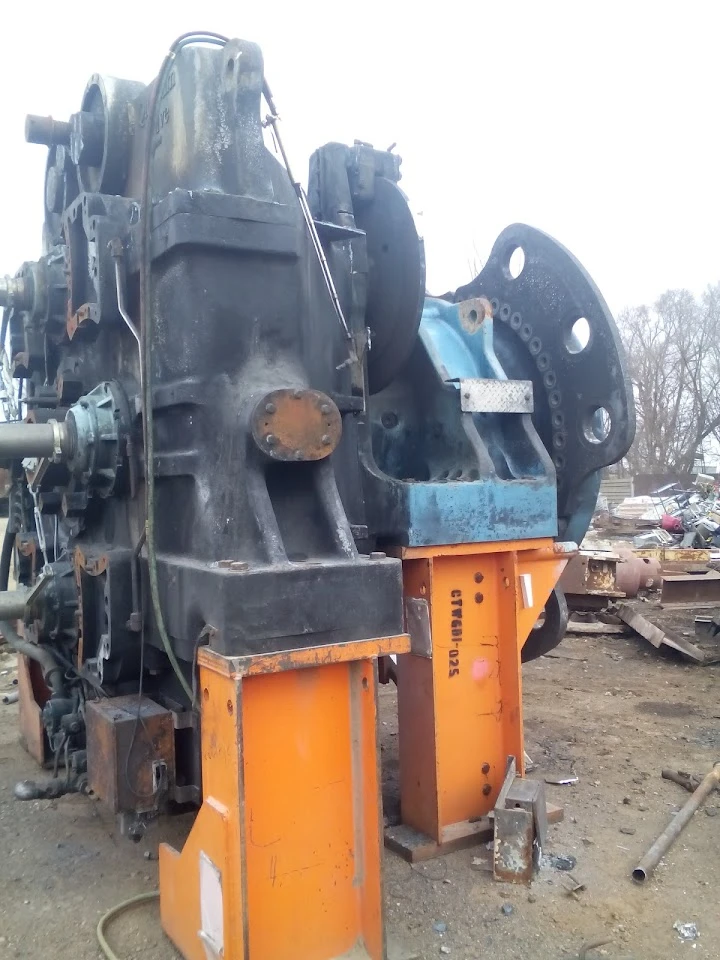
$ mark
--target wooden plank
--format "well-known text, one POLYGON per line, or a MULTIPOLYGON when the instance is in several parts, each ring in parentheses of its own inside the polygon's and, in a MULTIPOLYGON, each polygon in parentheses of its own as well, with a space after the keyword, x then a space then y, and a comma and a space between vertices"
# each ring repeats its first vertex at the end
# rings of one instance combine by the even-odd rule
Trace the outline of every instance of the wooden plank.
POLYGON ((610 624, 599 622, 592 622, 574 621, 570 620, 568 624, 566 632, 574 634, 585 635, 595 635, 626 634, 630 631, 627 624, 610 624))

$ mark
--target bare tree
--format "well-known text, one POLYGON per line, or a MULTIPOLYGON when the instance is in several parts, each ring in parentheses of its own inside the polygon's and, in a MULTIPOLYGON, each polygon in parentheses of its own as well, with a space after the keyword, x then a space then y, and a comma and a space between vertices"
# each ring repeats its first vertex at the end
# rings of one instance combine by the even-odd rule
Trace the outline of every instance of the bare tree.
POLYGON ((652 307, 643 306, 626 310, 617 318, 625 346, 636 400, 637 428, 636 440, 627 458, 632 472, 690 472, 696 459, 710 439, 720 440, 720 284, 708 288, 698 301, 688 290, 671 290, 664 293, 652 307))

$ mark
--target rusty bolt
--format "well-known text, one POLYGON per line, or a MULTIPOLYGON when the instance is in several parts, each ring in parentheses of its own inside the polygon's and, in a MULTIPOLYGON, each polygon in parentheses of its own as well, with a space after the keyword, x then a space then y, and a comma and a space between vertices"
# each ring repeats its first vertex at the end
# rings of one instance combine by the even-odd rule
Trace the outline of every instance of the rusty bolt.
POLYGON ((265 412, 269 414, 274 414, 276 411, 276 407, 274 403, 270 402, 268 402, 265 406, 265 412))
POLYGON ((322 414, 326 415, 330 414, 331 410, 330 406, 327 404, 322 404, 320 408, 322 414))
POLYGON ((484 575, 480 572, 476 572, 474 576, 474 579, 476 583, 482 583, 484 579, 484 575))
POLYGON ((488 796, 491 792, 492 790, 492 786, 488 783, 486 783, 483 787, 482 792, 484 796, 488 796))
POLYGON ((490 764, 486 762, 486 763, 483 764, 481 769, 483 774, 487 775, 489 773, 490 769, 490 764))
POLYGON ((321 439, 322 444, 325 445, 330 445, 331 443, 331 439, 330 435, 326 434, 324 434, 321 439))
POLYGON ((266 444, 271 447, 275 445, 276 441, 276 437, 272 434, 268 434, 265 439, 266 440, 266 444))
POLYGON ((484 598, 482 593, 481 592, 477 592, 474 598, 476 603, 482 603, 484 598))

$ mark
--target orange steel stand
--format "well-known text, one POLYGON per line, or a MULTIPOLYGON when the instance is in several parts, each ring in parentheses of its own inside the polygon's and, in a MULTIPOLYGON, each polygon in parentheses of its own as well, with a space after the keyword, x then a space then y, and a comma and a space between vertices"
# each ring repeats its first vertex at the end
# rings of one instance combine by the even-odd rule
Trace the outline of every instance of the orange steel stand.
POLYGON ((203 788, 204 801, 181 854, 165 843, 160 849, 160 903, 163 928, 187 960, 328 960, 335 958, 383 960, 385 954, 381 894, 381 826, 376 732, 377 656, 409 651, 409 638, 395 637, 230 659, 203 648, 199 654, 203 788))
POLYGON ((524 762, 521 686, 521 649, 575 546, 555 543, 549 539, 402 549, 406 606, 412 653, 398 657, 398 684, 401 826, 388 829, 386 844, 410 859, 419 859, 472 843, 488 833, 489 815, 505 778, 508 756, 514 756, 521 776, 524 762), (418 611, 429 620, 429 629, 417 629, 418 611), (413 604, 415 630, 411 621, 409 604, 413 604))

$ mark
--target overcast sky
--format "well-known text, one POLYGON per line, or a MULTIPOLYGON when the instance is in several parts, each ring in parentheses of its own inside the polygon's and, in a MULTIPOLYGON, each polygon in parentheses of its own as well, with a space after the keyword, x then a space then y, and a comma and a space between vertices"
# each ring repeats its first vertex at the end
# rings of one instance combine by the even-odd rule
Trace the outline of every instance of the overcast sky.
POLYGON ((306 170, 309 153, 322 142, 360 138, 383 148, 396 141, 403 160, 403 183, 426 243, 429 289, 439 293, 469 280, 469 260, 486 257, 498 232, 509 223, 522 220, 560 239, 586 266, 613 309, 650 301, 667 288, 685 286, 697 292, 720 279, 720 204, 718 128, 720 5, 713 1, 513 0, 444 0, 440 3, 358 2, 173 2, 71 3, 6 3, 2 15, 3 50, 0 57, 2 209, 0 224, 0 275, 39 255, 45 148, 23 143, 24 115, 33 112, 65 119, 78 109, 87 78, 96 72, 147 82, 156 75, 169 42, 188 29, 208 29, 257 41, 264 49, 266 72, 284 122, 284 134, 297 170, 306 170))

